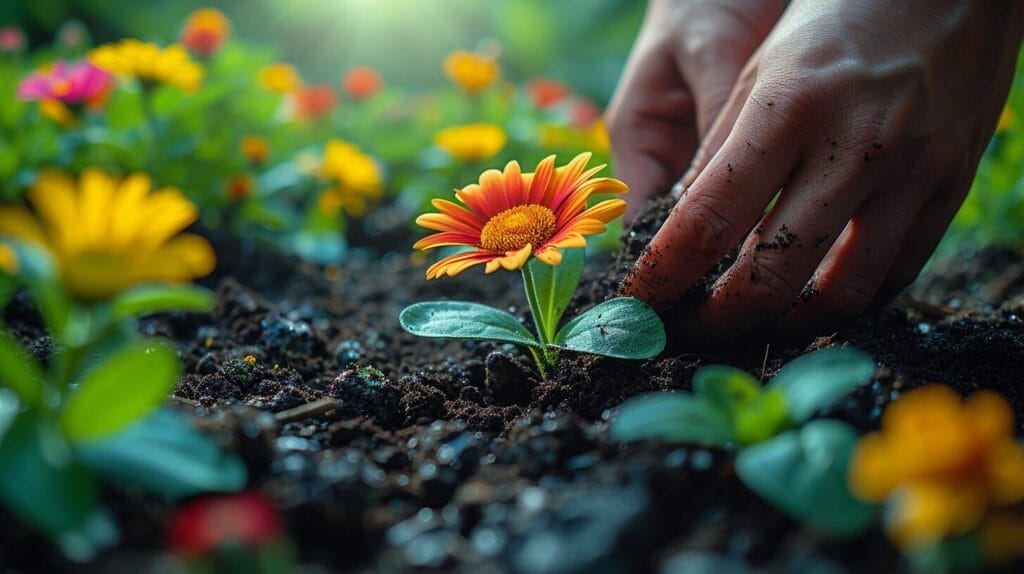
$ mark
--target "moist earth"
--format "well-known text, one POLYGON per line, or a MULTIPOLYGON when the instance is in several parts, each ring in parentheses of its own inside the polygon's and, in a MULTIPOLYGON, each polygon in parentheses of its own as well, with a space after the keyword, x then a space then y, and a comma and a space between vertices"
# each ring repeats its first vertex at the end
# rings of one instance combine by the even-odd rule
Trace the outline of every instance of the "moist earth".
MULTIPOLYGON (((1020 373, 1024 372, 1024 271, 1019 253, 1009 249, 968 249, 935 263, 909 292, 881 311, 815 340, 785 342, 750 339, 700 352, 673 336, 662 356, 641 363, 565 353, 548 380, 541 381, 520 350, 503 344, 428 341, 401 331, 397 316, 411 302, 444 298, 486 302, 529 320, 517 274, 468 271, 456 278, 426 282, 422 258, 407 248, 414 233, 390 231, 385 254, 368 247, 380 240, 367 235, 340 267, 318 268, 275 253, 270 249, 210 233, 218 247, 219 269, 205 283, 217 292, 217 306, 209 313, 170 313, 142 319, 141 332, 174 341, 186 372, 169 404, 196 415, 196 421, 247 462, 253 487, 268 495, 282 511, 306 572, 410 572, 434 569, 454 572, 597 573, 632 572, 899 572, 906 568, 877 527, 850 541, 818 536, 774 511, 737 481, 730 452, 657 442, 621 445, 608 439, 609 417, 624 400, 646 392, 689 388, 692 375, 702 364, 729 363, 766 380, 789 359, 821 347, 850 344, 871 353, 880 365, 871 383, 819 415, 846 420, 862 430, 875 429, 884 406, 909 388, 944 381, 966 395, 984 387, 1004 394, 1024 418, 1020 373)), ((97 572, 152 571, 161 565, 162 534, 175 504, 138 492, 109 489, 103 497, 122 527, 122 544, 87 566, 65 562, 52 543, 22 528, 9 513, 0 509, 0 564, 5 572, 97 572)), ((623 250, 613 256, 592 257, 569 315, 610 297, 667 214, 672 201, 657 198, 623 237, 623 250)), ((21 294, 3 311, 3 318, 32 353, 45 361, 53 348, 30 301, 21 294)), ((726 257, 671 313, 684 312, 699 303, 731 259, 726 257)))

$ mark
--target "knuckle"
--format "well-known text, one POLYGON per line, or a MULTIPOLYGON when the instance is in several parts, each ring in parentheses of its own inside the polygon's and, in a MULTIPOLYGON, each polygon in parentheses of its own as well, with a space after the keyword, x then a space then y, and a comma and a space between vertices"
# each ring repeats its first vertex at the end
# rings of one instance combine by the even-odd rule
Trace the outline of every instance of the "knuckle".
POLYGON ((784 261, 774 256, 759 256, 751 262, 749 269, 749 283, 747 289, 747 297, 750 302, 760 308, 774 310, 782 309, 790 305, 797 295, 797 291, 793 281, 782 270, 784 261))
POLYGON ((684 209, 680 218, 679 230, 681 239, 688 250, 702 256, 709 257, 719 257, 730 248, 735 226, 723 216, 721 210, 713 206, 712 202, 699 196, 693 196, 691 200, 677 204, 677 209, 684 209))
POLYGON ((849 281, 837 285, 833 294, 832 301, 832 306, 836 309, 848 315, 856 315, 868 308, 874 297, 874 290, 859 281, 849 281))

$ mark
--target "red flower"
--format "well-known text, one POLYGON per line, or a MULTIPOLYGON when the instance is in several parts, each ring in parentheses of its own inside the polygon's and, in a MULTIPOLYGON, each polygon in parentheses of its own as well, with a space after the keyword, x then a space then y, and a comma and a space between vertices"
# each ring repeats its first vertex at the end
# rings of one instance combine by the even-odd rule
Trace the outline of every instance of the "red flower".
POLYGON ((179 510, 168 527, 168 546, 177 553, 195 556, 205 555, 219 546, 230 543, 241 543, 252 546, 259 546, 281 538, 283 534, 283 525, 277 510, 261 493, 251 491, 230 495, 208 496, 189 503, 179 510))
POLYGON ((336 92, 331 86, 324 84, 301 86, 290 94, 291 114, 293 118, 305 120, 317 119, 329 113, 337 103, 338 99, 336 92))
POLYGON ((554 80, 543 78, 538 78, 529 82, 528 86, 528 90, 534 105, 540 108, 547 108, 560 102, 571 94, 571 90, 564 84, 554 80))
POLYGON ((343 86, 347 94, 352 98, 356 100, 361 100, 370 97, 379 91, 382 85, 382 81, 379 73, 374 68, 363 66, 350 69, 344 76, 343 81, 343 86))
POLYGON ((218 51, 230 32, 230 22, 222 12, 212 8, 205 8, 194 11, 188 18, 180 37, 181 42, 195 55, 203 57, 209 57, 218 51))
POLYGON ((583 98, 579 98, 574 103, 571 110, 571 116, 570 120, 573 125, 580 128, 586 128, 591 126, 596 120, 600 118, 601 112, 599 108, 592 102, 583 98))

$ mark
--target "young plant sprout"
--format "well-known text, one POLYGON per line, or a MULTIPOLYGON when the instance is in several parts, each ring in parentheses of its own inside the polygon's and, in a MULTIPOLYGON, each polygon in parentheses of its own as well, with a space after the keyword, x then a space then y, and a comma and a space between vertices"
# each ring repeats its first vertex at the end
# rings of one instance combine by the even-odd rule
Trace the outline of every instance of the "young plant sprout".
POLYGON ((473 266, 483 264, 485 273, 520 270, 536 329, 535 337, 513 316, 496 308, 474 303, 455 301, 424 302, 407 307, 400 315, 401 326, 412 334, 436 338, 499 341, 522 345, 532 353, 542 378, 554 364, 561 349, 627 359, 651 358, 663 350, 666 336, 660 319, 650 307, 636 298, 615 298, 599 304, 558 329, 559 323, 578 285, 583 267, 585 236, 605 232, 606 224, 623 214, 625 203, 622 199, 606 199, 587 209, 587 200, 596 194, 627 193, 628 187, 618 179, 594 177, 604 166, 585 169, 592 154, 582 153, 566 165, 556 168, 554 155, 540 161, 534 173, 522 173, 517 161, 508 162, 503 172, 491 169, 480 175, 479 182, 456 190, 456 196, 466 207, 439 198, 432 201, 439 212, 418 216, 417 224, 438 232, 415 243, 415 249, 429 249, 442 246, 464 246, 471 249, 443 258, 426 270, 427 279, 456 275, 473 266))

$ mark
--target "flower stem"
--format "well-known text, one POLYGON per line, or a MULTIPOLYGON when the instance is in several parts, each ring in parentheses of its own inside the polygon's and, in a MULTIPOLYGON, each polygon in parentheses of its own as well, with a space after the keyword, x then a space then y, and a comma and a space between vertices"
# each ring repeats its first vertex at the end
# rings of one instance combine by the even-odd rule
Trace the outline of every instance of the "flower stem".
POLYGON ((540 350, 530 348, 543 379, 547 377, 546 368, 554 365, 554 358, 547 348, 550 342, 548 331, 545 321, 545 315, 538 297, 532 271, 527 263, 521 268, 524 286, 539 340, 542 346, 540 350))

